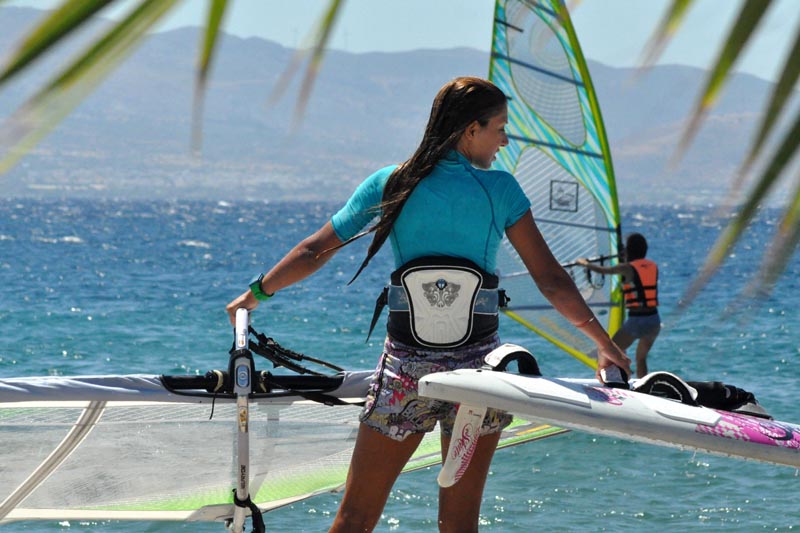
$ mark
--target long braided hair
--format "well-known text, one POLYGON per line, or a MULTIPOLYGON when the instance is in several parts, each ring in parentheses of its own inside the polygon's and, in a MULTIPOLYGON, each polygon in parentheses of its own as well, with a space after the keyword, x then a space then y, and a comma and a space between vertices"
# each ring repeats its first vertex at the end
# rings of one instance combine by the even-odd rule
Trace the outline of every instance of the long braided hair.
POLYGON ((350 283, 356 279, 385 242, 404 205, 419 182, 430 174, 438 162, 451 150, 455 149, 464 131, 476 120, 484 128, 493 116, 505 109, 507 98, 501 90, 485 79, 474 77, 459 77, 445 84, 438 92, 433 102, 429 119, 422 141, 412 156, 393 171, 385 185, 381 203, 378 207, 382 215, 376 225, 346 241, 343 246, 369 233, 375 232, 365 258, 350 283))

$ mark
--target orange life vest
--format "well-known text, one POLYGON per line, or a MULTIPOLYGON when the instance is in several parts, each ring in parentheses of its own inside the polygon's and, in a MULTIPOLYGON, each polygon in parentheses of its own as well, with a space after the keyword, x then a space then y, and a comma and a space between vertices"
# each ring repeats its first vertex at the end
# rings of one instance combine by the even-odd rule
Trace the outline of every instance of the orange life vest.
POLYGON ((623 292, 625 299, 625 305, 631 315, 642 315, 653 314, 657 311, 658 301, 658 269, 655 262, 647 259, 638 259, 628 263, 633 267, 634 275, 634 279, 626 281, 623 285, 623 292))

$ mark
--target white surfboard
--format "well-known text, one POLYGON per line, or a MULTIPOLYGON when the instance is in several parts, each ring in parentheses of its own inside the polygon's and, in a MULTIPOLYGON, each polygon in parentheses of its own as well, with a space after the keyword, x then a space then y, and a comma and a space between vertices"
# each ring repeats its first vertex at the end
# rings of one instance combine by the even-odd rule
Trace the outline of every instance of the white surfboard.
POLYGON ((699 406, 688 405, 672 400, 628 390, 607 387, 594 380, 535 377, 483 369, 479 370, 460 370, 431 374, 423 377, 419 383, 419 395, 436 399, 504 410, 531 420, 539 420, 566 428, 631 440, 777 464, 800 467, 800 425, 699 406))

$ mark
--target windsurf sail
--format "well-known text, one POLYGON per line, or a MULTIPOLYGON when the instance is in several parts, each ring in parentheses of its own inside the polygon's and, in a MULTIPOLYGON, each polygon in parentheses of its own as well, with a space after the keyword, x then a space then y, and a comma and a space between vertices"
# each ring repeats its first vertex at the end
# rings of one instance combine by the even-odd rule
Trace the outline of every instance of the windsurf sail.
MULTIPOLYGON (((531 201, 535 220, 555 256, 570 273, 587 302, 612 335, 619 327, 623 317, 622 295, 618 277, 593 274, 574 262, 578 258, 588 258, 608 266, 618 263, 620 250, 620 217, 612 163, 598 102, 568 11, 560 0, 498 0, 496 4, 489 78, 509 96, 508 146, 499 152, 494 167, 513 173, 531 201)), ((591 367, 597 367, 594 358, 587 355, 594 346, 554 310, 533 284, 520 258, 506 239, 498 261, 498 269, 503 287, 512 299, 505 313, 591 367)))
MULTIPOLYGON (((0 378, 0 520, 0 524, 28 520, 117 520, 228 521, 237 513, 233 498, 243 463, 247 465, 246 495, 263 512, 343 487, 359 424, 358 419, 373 371, 347 371, 325 375, 276 374, 252 370, 253 391, 247 399, 247 450, 238 447, 242 435, 237 435, 242 413, 230 385, 230 375, 237 376, 238 365, 231 365, 232 371, 211 371, 203 376, 166 376, 148 375, 0 378)), ((499 447, 507 447, 559 434, 567 430, 519 419, 503 432, 499 447)), ((439 433, 429 433, 403 471, 407 472, 441 463, 439 433)), ((251 349, 259 355, 265 345, 276 352, 268 357, 275 367, 299 368, 300 354, 281 348, 273 340, 259 335, 257 346, 251 340, 251 349)))

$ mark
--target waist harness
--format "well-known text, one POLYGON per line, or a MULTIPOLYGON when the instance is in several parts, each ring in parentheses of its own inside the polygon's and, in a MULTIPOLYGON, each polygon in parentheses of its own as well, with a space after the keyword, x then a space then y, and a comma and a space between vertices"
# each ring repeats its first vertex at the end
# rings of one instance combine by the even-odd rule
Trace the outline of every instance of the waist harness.
POLYGON ((484 339, 496 333, 499 325, 498 310, 508 302, 504 292, 498 289, 498 277, 485 271, 469 260, 449 257, 432 256, 420 258, 407 262, 391 274, 391 284, 385 288, 377 300, 370 329, 371 333, 384 307, 389 306, 387 330, 391 338, 412 346, 432 348, 453 348, 484 339))

